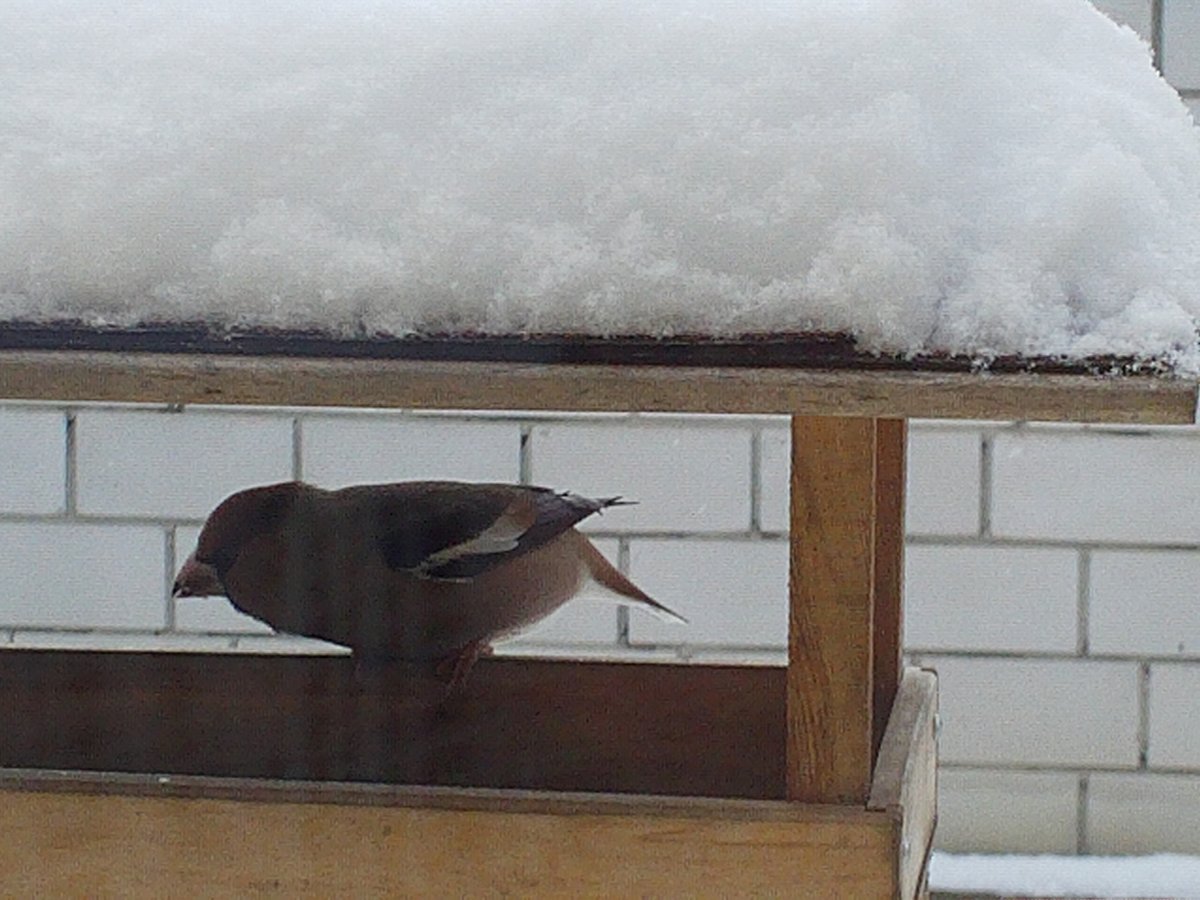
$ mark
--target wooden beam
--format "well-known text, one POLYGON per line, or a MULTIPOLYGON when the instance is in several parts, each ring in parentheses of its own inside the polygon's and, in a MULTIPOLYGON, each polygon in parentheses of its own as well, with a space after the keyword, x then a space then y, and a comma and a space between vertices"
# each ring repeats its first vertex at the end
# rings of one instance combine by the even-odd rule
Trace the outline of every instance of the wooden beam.
POLYGON ((579 797, 463 796, 449 809, 427 793, 406 804, 305 803, 4 790, 0 786, 0 864, 6 891, 22 896, 138 895, 305 896, 788 896, 800 889, 805 896, 891 897, 896 895, 896 821, 891 813, 774 804, 757 811, 726 800, 719 805, 665 803, 656 798, 632 798, 624 802, 579 797))
POLYGON ((345 657, 0 650, 0 709, 5 709, 5 734, 0 743, 0 764, 7 767, 184 773, 244 777, 772 799, 784 798, 784 672, 782 668, 591 662, 494 657, 481 660, 461 696, 439 708, 443 685, 399 672, 363 684, 356 681, 351 660, 345 657))
POLYGON ((876 421, 875 501, 873 641, 873 754, 877 756, 899 686, 902 668, 904 547, 907 429, 906 420, 880 419, 876 421))
POLYGON ((791 414, 903 418, 926 417, 1177 424, 1193 424, 1197 407, 1197 383, 1173 378, 1067 375, 954 373, 763 368, 414 361, 389 359, 300 358, 82 351, 0 350, 0 398, 21 400, 417 408, 791 414))
POLYGON ((928 865, 936 825, 937 741, 936 725, 937 705, 937 677, 932 671, 910 668, 905 672, 891 713, 877 762, 877 770, 867 805, 867 809, 898 812, 901 822, 899 883, 901 897, 925 896, 928 865))
POLYGON ((873 757, 874 660, 872 643, 875 567, 878 442, 876 421, 864 418, 794 417, 792 423, 790 612, 787 706, 788 728, 787 796, 807 803, 865 804, 871 781, 873 757))

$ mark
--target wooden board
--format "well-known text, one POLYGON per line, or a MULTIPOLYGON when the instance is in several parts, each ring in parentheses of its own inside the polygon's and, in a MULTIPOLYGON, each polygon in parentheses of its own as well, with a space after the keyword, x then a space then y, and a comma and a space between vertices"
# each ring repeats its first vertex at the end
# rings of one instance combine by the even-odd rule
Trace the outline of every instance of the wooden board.
POLYGON ((873 647, 873 752, 877 757, 898 690, 903 664, 903 604, 907 429, 906 420, 882 419, 876 421, 874 572, 873 647))
POLYGON ((809 803, 865 803, 872 777, 874 734, 874 665, 873 644, 875 592, 877 422, 864 418, 794 417, 792 425, 791 538, 788 698, 788 796, 809 803))
MULTIPOLYGON (((933 821, 935 680, 928 672, 907 671, 883 743, 869 806, 843 807, 774 801, 553 793, 156 775, 0 770, 0 864, 6 890, 17 895, 232 895, 311 896, 360 895, 762 896, 919 897, 933 821)), ((134 692, 139 686, 127 683, 112 690, 134 692)))
POLYGON ((428 791, 411 798, 374 792, 364 804, 351 803, 344 788, 332 803, 263 802, 261 788, 254 800, 208 799, 111 792, 73 793, 6 789, 0 782, 0 866, 6 891, 23 896, 775 896, 894 897, 896 824, 890 813, 815 808, 789 804, 668 804, 647 797, 617 803, 603 798, 450 795, 444 803, 428 791))
POLYGON ((97 401, 175 404, 236 404, 416 408, 790 414, 908 418, 922 417, 1177 424, 1192 424, 1197 412, 1197 383, 1169 378, 1014 373, 1003 374, 736 367, 707 367, 273 357, 154 353, 124 354, 94 351, 7 350, 0 352, 0 398, 54 401, 97 401))
POLYGON ((5 709, 0 765, 12 767, 204 774, 230 776, 782 799, 784 795, 784 671, 780 668, 608 663, 496 658, 481 660, 461 698, 436 709, 442 685, 396 675, 364 685, 356 683, 350 658, 0 650, 0 708, 5 709))
POLYGON ((908 669, 905 673, 892 710, 877 764, 877 772, 867 804, 868 809, 897 811, 902 821, 899 872, 900 895, 904 897, 921 896, 927 887, 928 864, 936 825, 937 771, 937 677, 929 670, 908 669))

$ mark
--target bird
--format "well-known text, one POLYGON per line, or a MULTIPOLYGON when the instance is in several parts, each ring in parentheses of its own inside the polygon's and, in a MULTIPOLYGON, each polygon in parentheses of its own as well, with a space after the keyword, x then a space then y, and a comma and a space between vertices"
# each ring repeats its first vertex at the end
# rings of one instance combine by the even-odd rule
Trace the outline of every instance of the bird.
POLYGON ((464 685, 476 659, 491 652, 493 642, 528 629, 591 584, 662 617, 687 622, 683 617, 648 595, 615 568, 575 526, 590 515, 630 502, 618 497, 596 499, 537 486, 453 481, 418 481, 357 485, 330 491, 298 480, 240 490, 224 499, 205 520, 195 549, 181 566, 173 586, 173 597, 226 596, 234 607, 281 632, 317 638, 350 648, 358 666, 368 669, 399 662, 433 668, 453 692, 464 685))

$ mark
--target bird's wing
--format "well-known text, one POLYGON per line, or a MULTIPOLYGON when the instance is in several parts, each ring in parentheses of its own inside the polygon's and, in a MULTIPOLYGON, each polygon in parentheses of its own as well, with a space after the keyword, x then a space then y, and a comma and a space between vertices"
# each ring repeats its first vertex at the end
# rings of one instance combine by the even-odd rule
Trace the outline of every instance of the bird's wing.
POLYGON ((388 566, 427 578, 451 580, 470 579, 499 564, 533 550, 560 535, 587 516, 620 502, 619 498, 592 499, 535 487, 444 482, 412 482, 390 486, 375 497, 379 549, 388 566))

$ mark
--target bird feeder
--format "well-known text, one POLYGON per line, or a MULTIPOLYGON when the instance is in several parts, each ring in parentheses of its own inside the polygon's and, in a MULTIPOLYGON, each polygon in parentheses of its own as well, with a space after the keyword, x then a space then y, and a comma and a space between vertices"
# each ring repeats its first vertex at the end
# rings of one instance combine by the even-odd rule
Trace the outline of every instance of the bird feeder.
POLYGON ((484 894, 923 896, 936 814, 936 678, 901 664, 905 420, 914 417, 1190 424, 1196 416, 1196 383, 1144 375, 1104 376, 1010 360, 982 374, 955 360, 898 361, 858 355, 844 341, 781 336, 736 341, 536 338, 337 341, 309 335, 215 338, 183 329, 106 332, 6 327, 0 352, 0 398, 26 400, 420 408, 782 414, 792 416, 790 621, 787 668, 496 658, 483 660, 455 708, 434 710, 400 681, 360 686, 348 658, 7 650, 0 655, 5 734, 0 744, 0 871, 16 893, 77 893, 136 888, 143 893, 484 894))

